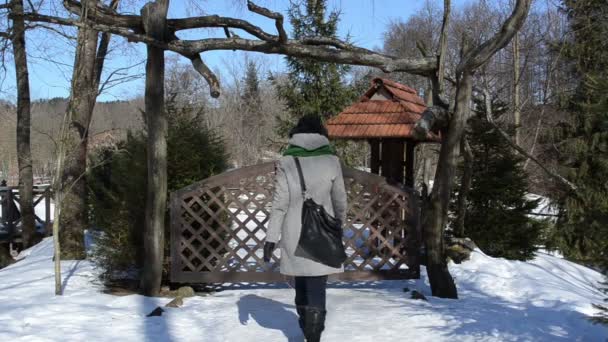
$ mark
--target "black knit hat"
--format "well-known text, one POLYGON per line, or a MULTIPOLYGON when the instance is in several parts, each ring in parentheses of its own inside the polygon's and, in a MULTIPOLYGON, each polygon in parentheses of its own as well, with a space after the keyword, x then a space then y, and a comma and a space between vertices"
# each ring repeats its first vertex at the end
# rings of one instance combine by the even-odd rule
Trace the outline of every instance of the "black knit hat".
POLYGON ((304 116, 298 120, 298 122, 295 127, 290 130, 289 135, 290 139, 294 134, 305 133, 316 133, 328 137, 328 132, 324 125, 320 116, 314 114, 310 114, 304 116))

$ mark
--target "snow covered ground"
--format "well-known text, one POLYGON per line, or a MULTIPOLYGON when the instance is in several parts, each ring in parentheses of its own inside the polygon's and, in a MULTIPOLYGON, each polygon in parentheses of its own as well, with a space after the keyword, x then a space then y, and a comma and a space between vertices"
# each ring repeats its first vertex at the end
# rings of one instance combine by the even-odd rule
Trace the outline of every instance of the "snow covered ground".
MULTIPOLYGON (((492 258, 475 251, 471 260, 461 265, 449 265, 458 285, 460 300, 434 299, 425 281, 389 281, 365 283, 333 283, 328 291, 329 314, 323 341, 555 341, 605 341, 608 337, 608 329, 590 324, 584 316, 594 313, 590 303, 601 301, 602 295, 595 287, 602 276, 595 271, 543 253, 531 262, 516 262, 492 258), (410 299, 403 287, 423 292, 429 298, 428 302, 410 299)), ((62 263, 65 296, 53 296, 52 240, 48 237, 40 244, 22 253, 22 260, 0 271, 0 341, 237 341, 302 341, 293 304, 294 291, 285 284, 274 286, 238 286, 207 296, 188 298, 182 308, 169 309, 160 317, 146 317, 156 306, 165 304, 169 299, 132 295, 120 297, 101 293, 92 264, 87 261, 62 263)))
POLYGON ((538 206, 533 212, 538 215, 531 214, 530 216, 535 217, 539 219, 548 218, 554 219, 560 213, 557 207, 549 198, 539 195, 530 193, 525 196, 527 200, 536 200, 540 199, 538 206))

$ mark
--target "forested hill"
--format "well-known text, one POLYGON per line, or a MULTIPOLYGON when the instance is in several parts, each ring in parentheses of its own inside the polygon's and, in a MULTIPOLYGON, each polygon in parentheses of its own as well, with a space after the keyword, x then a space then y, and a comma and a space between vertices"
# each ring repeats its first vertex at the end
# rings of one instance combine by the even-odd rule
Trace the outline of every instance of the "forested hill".
MULTIPOLYGON (((49 165, 54 158, 55 152, 55 146, 63 118, 66 112, 67 104, 67 99, 59 98, 37 100, 32 103, 32 126, 31 135, 35 174, 41 173, 48 169, 49 165)), ((110 136, 117 138, 124 137, 129 129, 137 130, 143 127, 142 115, 140 109, 144 106, 140 98, 128 101, 100 102, 96 104, 91 127, 91 139, 96 142, 100 140, 106 139, 110 136)), ((12 103, 2 102, 0 106, 0 174, 4 175, 9 173, 12 182, 17 170, 16 166, 17 160, 15 143, 16 139, 16 108, 12 103)))

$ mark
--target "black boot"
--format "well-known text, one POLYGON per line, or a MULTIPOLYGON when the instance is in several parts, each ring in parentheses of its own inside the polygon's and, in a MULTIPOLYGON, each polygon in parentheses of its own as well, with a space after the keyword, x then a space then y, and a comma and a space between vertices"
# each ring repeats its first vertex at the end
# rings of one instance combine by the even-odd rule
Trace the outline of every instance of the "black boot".
POLYGON ((304 329, 303 329, 306 342, 320 342, 321 334, 325 327, 326 310, 314 307, 305 307, 304 316, 304 329))
POLYGON ((305 320, 304 322, 305 316, 305 306, 301 306, 299 305, 297 306, 296 307, 298 316, 299 316, 298 322, 301 329, 304 334, 305 320))

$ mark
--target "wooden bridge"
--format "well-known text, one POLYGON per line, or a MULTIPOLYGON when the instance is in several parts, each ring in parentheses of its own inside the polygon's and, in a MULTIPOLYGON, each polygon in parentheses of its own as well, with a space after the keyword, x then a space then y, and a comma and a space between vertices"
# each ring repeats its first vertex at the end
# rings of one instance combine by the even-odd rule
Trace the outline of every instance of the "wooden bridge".
MULTIPOLYGON (((17 187, 2 186, 0 189, 0 215, 0 243, 21 243, 21 214, 19 208, 19 193, 17 187)), ((51 214, 51 192, 49 186, 35 186, 33 190, 34 204, 34 211, 43 212, 42 218, 35 214, 36 231, 43 236, 48 236, 51 232, 51 225, 52 221, 51 214)))
MULTIPOLYGON (((205 283, 269 282, 284 281, 285 277, 278 272, 279 248, 275 252, 269 266, 262 259, 263 245, 271 208, 274 183, 274 163, 270 162, 227 172, 188 186, 171 194, 171 278, 172 282, 205 283)), ((383 177, 343 166, 343 170, 348 199, 347 221, 344 225, 344 241, 348 258, 344 263, 345 272, 330 278, 345 280, 367 280, 419 278, 420 270, 419 250, 420 242, 418 197, 414 189, 397 187, 388 184, 383 177)))

